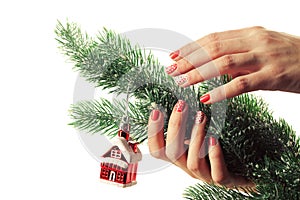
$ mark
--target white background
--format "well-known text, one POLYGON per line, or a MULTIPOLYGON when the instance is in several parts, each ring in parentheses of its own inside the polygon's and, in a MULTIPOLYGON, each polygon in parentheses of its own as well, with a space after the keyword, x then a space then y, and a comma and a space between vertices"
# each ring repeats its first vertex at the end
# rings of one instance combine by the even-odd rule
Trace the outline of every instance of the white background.
MULTIPOLYGON (((162 28, 172 30, 185 35, 192 39, 196 39, 212 32, 258 25, 264 26, 269 29, 300 35, 299 21, 300 17, 297 1, 259 1, 255 0, 247 1, 162 1, 116 1, 112 0, 106 1, 64 1, 60 0, 44 1, 31 0, 23 1, 12 0, 0 3, 0 55, 1 59, 0 84, 1 97, 0 102, 1 131, 0 150, 0 199, 143 199, 181 199, 181 194, 186 187, 196 182, 175 167, 170 167, 156 173, 138 176, 138 185, 130 188, 123 189, 99 183, 99 164, 89 155, 80 142, 76 131, 71 127, 66 125, 70 120, 68 116, 68 110, 73 98, 73 91, 77 73, 73 72, 71 63, 66 63, 66 59, 57 49, 54 32, 57 19, 64 21, 67 17, 70 21, 78 22, 90 35, 94 35, 104 26, 121 33, 139 28, 162 28)), ((285 118, 299 134, 300 95, 277 92, 259 92, 270 104, 275 116, 285 118)))

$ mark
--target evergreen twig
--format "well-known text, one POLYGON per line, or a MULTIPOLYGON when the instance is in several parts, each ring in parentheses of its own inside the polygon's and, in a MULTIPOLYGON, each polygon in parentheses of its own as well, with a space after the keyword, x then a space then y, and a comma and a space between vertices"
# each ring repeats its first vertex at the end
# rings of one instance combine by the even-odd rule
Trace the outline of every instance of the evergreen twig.
MULTIPOLYGON (((151 53, 147 54, 138 46, 132 47, 129 41, 112 31, 104 29, 95 40, 82 33, 79 27, 75 24, 68 23, 64 26, 59 21, 56 30, 57 40, 63 53, 67 55, 75 64, 75 68, 90 82, 103 89, 120 94, 129 89, 129 93, 135 98, 135 102, 130 104, 130 114, 132 129, 131 135, 136 141, 143 142, 147 137, 146 128, 149 114, 149 110, 154 103, 165 113, 167 122, 174 105, 179 98, 185 100, 191 108, 188 121, 192 121, 195 110, 203 110, 211 121, 208 131, 218 135, 224 154, 228 169, 233 173, 245 176, 257 183, 258 193, 246 191, 242 193, 236 190, 229 190, 223 187, 208 184, 191 186, 184 192, 184 197, 190 199, 300 199, 300 170, 299 166, 300 156, 300 141, 290 126, 282 119, 277 121, 273 117, 266 104, 259 98, 246 94, 209 106, 205 106, 196 102, 200 95, 221 84, 230 81, 228 77, 217 78, 199 85, 198 89, 189 88, 185 89, 177 87, 173 80, 164 73, 163 69, 151 53), (225 122, 223 119, 224 114, 224 104, 227 109, 225 122)), ((124 113, 124 102, 117 101, 111 104, 106 98, 98 101, 79 102, 71 107, 70 115, 73 120, 70 124, 77 128, 93 133, 99 132, 112 137, 116 135, 119 120, 124 113)))

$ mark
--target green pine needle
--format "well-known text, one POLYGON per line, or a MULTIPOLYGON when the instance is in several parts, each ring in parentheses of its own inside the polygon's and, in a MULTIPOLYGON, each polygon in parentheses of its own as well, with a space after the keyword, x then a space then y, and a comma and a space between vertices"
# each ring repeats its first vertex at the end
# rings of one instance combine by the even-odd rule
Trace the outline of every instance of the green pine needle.
MULTIPOLYGON (((120 102, 116 101, 111 102, 103 98, 99 100, 87 101, 82 101, 78 103, 71 106, 71 110, 70 115, 73 120, 73 122, 69 124, 80 130, 83 130, 93 134, 98 133, 104 134, 110 137, 113 137, 117 135, 118 129, 119 124, 122 118, 125 114, 125 110, 126 102, 124 101, 120 102)), ((130 103, 129 106, 129 115, 130 119, 131 129, 136 130, 130 136, 139 142, 143 142, 147 138, 147 134, 145 126, 144 126, 147 122, 143 115, 134 105, 130 103)))
MULTIPOLYGON (((258 193, 248 190, 243 193, 236 190, 231 190, 211 184, 197 185, 189 187, 183 195, 187 199, 299 199, 300 195, 300 141, 292 129, 283 119, 275 120, 264 101, 252 95, 246 94, 209 106, 198 103, 199 96, 211 89, 229 81, 229 77, 216 78, 193 87, 184 89, 178 87, 170 77, 165 74, 163 68, 151 53, 147 54, 138 46, 133 47, 127 39, 112 31, 105 29, 94 39, 81 31, 79 26, 73 23, 63 24, 59 21, 55 31, 60 50, 75 64, 75 68, 86 80, 107 91, 119 94, 128 92, 135 100, 129 104, 129 114, 131 122, 131 137, 140 143, 147 139, 147 125, 149 114, 153 107, 161 109, 165 114, 165 133, 167 129, 167 124, 173 108, 178 99, 186 100, 189 107, 189 117, 188 122, 192 122, 196 110, 203 110, 209 118, 208 132, 219 136, 227 166, 232 173, 247 177, 257 184, 258 193)), ((125 113, 125 101, 115 101, 111 102, 105 99, 79 102, 71 106, 70 115, 72 120, 71 125, 78 129, 91 133, 100 133, 112 137, 116 135, 121 118, 125 113)), ((192 124, 188 124, 187 133, 191 130, 192 124)))

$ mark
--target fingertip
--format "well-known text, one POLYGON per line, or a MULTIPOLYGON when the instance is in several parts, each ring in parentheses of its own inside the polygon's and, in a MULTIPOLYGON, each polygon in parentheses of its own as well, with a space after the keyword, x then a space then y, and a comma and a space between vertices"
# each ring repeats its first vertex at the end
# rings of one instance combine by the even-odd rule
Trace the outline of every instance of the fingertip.
POLYGON ((222 101, 223 100, 227 98, 227 92, 226 90, 227 84, 220 86, 201 96, 200 98, 200 102, 204 104, 211 104, 222 101))
POLYGON ((206 104, 210 102, 210 94, 208 93, 209 94, 205 94, 200 97, 200 102, 206 104))
POLYGON ((160 111, 157 109, 153 109, 155 110, 152 110, 150 117, 152 121, 157 121, 159 119, 160 115, 160 111))
POLYGON ((188 112, 188 104, 183 100, 179 99, 177 103, 175 105, 170 116, 168 124, 168 130, 171 129, 180 129, 184 130, 184 128, 186 125, 187 118, 188 112))
POLYGON ((176 71, 178 66, 177 63, 173 63, 172 65, 168 66, 165 68, 165 72, 169 75, 172 76, 176 75, 176 71))
POLYGON ((215 137, 211 136, 209 138, 209 146, 212 147, 216 145, 217 143, 217 139, 215 137))
POLYGON ((165 72, 170 76, 175 77, 186 73, 196 68, 195 67, 195 66, 191 64, 191 63, 187 58, 183 58, 181 59, 175 60, 175 62, 169 66, 165 67, 165 72))
POLYGON ((158 133, 163 132, 164 128, 164 117, 162 112, 158 109, 153 109, 155 110, 152 110, 149 117, 148 126, 148 137, 152 137, 158 134, 158 133))
POLYGON ((191 135, 191 139, 193 140, 198 136, 202 137, 202 140, 204 140, 206 133, 205 134, 206 117, 203 111, 197 111, 196 116, 195 114, 194 124, 191 135))
POLYGON ((188 74, 184 74, 174 77, 174 80, 178 86, 185 88, 186 87, 189 85, 189 79, 188 74))
POLYGON ((217 160, 217 161, 221 161, 223 160, 223 156, 221 146, 219 144, 217 137, 213 135, 209 135, 208 134, 206 142, 207 141, 209 157, 212 164, 214 162, 217 160))
POLYGON ((174 60, 178 59, 178 58, 180 54, 180 50, 176 50, 176 51, 170 53, 169 56, 172 60, 174 60))
POLYGON ((149 117, 148 130, 147 135, 148 133, 148 146, 150 154, 155 158, 164 160, 168 160, 167 159, 165 155, 165 149, 164 130, 164 119, 163 114, 159 109, 156 109, 152 110, 149 117))
POLYGON ((215 162, 216 160, 221 161, 223 158, 222 150, 220 144, 219 146, 218 140, 215 136, 209 135, 206 138, 206 140, 208 148, 208 153, 210 160, 211 164, 215 162))
POLYGON ((195 119, 194 123, 197 124, 205 124, 206 118, 206 116, 204 112, 202 111, 197 111, 196 116, 195 114, 195 119))
POLYGON ((180 113, 185 111, 185 109, 186 111, 188 107, 185 101, 184 100, 180 100, 180 98, 174 107, 173 111, 177 113, 180 113))

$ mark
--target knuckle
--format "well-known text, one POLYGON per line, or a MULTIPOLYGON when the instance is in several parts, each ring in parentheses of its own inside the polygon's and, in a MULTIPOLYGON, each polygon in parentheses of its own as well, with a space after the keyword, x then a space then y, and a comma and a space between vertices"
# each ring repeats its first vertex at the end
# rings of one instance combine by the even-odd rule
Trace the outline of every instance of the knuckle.
POLYGON ((212 34, 207 35, 207 38, 209 42, 214 42, 219 41, 219 35, 216 31, 215 33, 210 33, 212 34))
POLYGON ((188 174, 190 175, 190 177, 197 179, 198 177, 193 173, 188 174))
POLYGON ((234 81, 236 81, 235 84, 236 84, 235 86, 237 91, 241 93, 248 92, 250 88, 249 82, 248 78, 244 77, 239 77, 234 81))
POLYGON ((271 52, 267 52, 266 51, 265 56, 270 59, 275 59, 274 61, 276 61, 276 58, 279 58, 277 57, 281 56, 281 52, 275 51, 269 51, 271 52))
POLYGON ((209 159, 212 160, 219 160, 223 155, 221 151, 214 151, 214 152, 209 154, 209 159))
POLYGON ((175 154, 177 153, 169 149, 166 149, 166 154, 167 158, 171 160, 173 162, 175 162, 178 158, 177 154, 175 154))
POLYGON ((223 58, 221 60, 221 67, 226 71, 230 70, 230 68, 234 67, 236 64, 234 57, 231 55, 225 55, 227 56, 223 56, 223 58))
POLYGON ((215 41, 217 42, 214 42, 208 45, 207 51, 208 51, 209 56, 213 59, 219 56, 221 51, 222 45, 223 44, 219 41, 215 41))
POLYGON ((191 59, 189 57, 185 57, 185 58, 180 60, 180 61, 177 62, 177 70, 179 74, 183 74, 185 73, 193 66, 190 61, 191 59))
POLYGON ((250 35, 257 35, 262 32, 266 30, 264 27, 258 26, 254 26, 249 29, 250 31, 249 30, 250 35))
POLYGON ((260 36, 259 39, 262 44, 267 45, 273 42, 273 40, 268 34, 264 34, 260 36))
POLYGON ((165 155, 164 151, 160 150, 158 151, 150 151, 150 155, 155 158, 158 159, 165 159, 166 156, 165 155))
POLYGON ((177 157, 174 152, 170 151, 171 150, 166 149, 166 156, 171 162, 175 162, 177 159, 177 157))
POLYGON ((260 65, 260 64, 262 61, 260 57, 260 56, 255 53, 251 53, 253 54, 250 54, 249 60, 246 60, 245 64, 254 66, 256 65, 260 65))
POLYGON ((166 157, 173 162, 177 161, 182 155, 184 153, 179 153, 181 152, 175 149, 167 148, 166 151, 166 157))
POLYGON ((173 127, 176 131, 178 129, 179 130, 181 126, 181 120, 179 119, 175 120, 169 120, 168 127, 173 127))
POLYGON ((271 31, 263 30, 259 32, 258 33, 256 38, 260 43, 265 45, 270 44, 274 42, 273 33, 271 31))
POLYGON ((198 173, 200 171, 200 167, 198 163, 196 162, 187 162, 187 166, 188 170, 189 170, 194 173, 198 173))
POLYGON ((213 182, 220 185, 228 185, 230 181, 228 180, 227 176, 224 175, 224 174, 220 174, 216 176, 212 176, 213 182))
POLYGON ((250 28, 250 29, 254 31, 258 31, 265 30, 265 28, 261 26, 254 26, 250 28))

